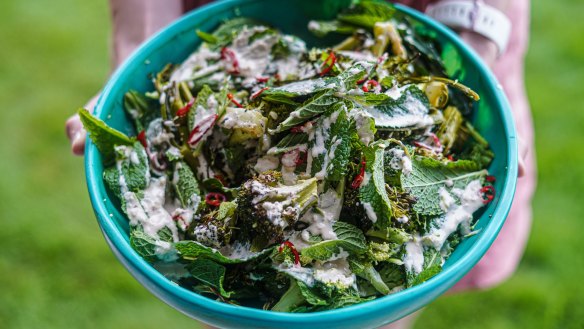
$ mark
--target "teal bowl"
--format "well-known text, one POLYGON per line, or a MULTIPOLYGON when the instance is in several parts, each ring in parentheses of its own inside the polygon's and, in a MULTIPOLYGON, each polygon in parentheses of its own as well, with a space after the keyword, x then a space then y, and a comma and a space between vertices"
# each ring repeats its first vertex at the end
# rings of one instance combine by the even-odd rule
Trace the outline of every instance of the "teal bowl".
MULTIPOLYGON (((474 89, 482 96, 473 115, 474 124, 490 143, 496 156, 489 169, 497 178, 495 185, 498 195, 480 215, 478 226, 480 233, 462 242, 445 264, 442 272, 426 282, 400 292, 371 301, 335 310, 305 314, 289 314, 231 305, 215 301, 180 287, 163 276, 133 250, 129 244, 127 220, 107 193, 102 178, 103 169, 101 156, 94 144, 88 139, 85 156, 86 179, 92 204, 104 237, 118 259, 136 279, 157 297, 186 315, 217 327, 228 328, 374 328, 399 319, 423 307, 445 292, 464 276, 482 257, 495 239, 507 216, 514 196, 518 167, 516 132, 509 104, 496 79, 480 58, 449 29, 414 10, 400 6, 396 7, 420 24, 427 26, 441 43, 448 73, 474 89)), ((149 75, 158 71, 169 62, 179 63, 184 59, 201 43, 194 30, 210 31, 223 20, 238 15, 252 17, 269 23, 285 32, 298 35, 314 45, 323 43, 309 34, 306 27, 309 19, 331 17, 346 1, 330 1, 326 2, 274 0, 229 0, 208 5, 186 15, 164 29, 141 46, 115 73, 105 87, 95 109, 95 115, 114 127, 128 134, 135 134, 123 111, 123 94, 130 89, 145 91, 152 89, 149 75)))

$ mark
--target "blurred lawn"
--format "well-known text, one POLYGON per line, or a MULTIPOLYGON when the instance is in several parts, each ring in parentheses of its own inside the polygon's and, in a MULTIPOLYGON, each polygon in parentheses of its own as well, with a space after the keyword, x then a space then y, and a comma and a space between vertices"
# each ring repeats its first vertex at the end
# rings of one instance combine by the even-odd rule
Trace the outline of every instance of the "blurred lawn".
MULTIPOLYGON (((0 170, 3 174, 0 184, 0 250, 0 328, 197 328, 197 324, 156 299, 137 283, 114 258, 104 242, 92 212, 86 190, 81 159, 70 156, 63 132, 65 118, 99 89, 109 74, 108 44, 110 29, 107 1, 54 0, 49 2, 5 0, 0 2, 0 147, 0 170)), ((537 0, 533 5, 533 33, 527 65, 527 83, 536 123, 539 172, 539 188, 534 203, 535 222, 527 253, 516 276, 501 286, 488 292, 463 294, 445 297, 429 306, 418 321, 416 328, 584 328, 584 286, 580 281, 584 274, 584 259, 580 243, 584 225, 584 203, 580 199, 584 182, 584 167, 576 164, 584 163, 584 153, 579 152, 584 120, 580 97, 584 75, 584 45, 582 41, 584 3, 576 0, 550 1, 537 0)))

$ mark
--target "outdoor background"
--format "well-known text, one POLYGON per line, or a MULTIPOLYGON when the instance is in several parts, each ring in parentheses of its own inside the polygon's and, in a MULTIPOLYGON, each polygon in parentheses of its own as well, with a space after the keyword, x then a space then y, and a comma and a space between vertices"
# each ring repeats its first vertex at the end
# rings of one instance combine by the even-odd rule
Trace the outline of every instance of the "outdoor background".
MULTIPOLYGON (((155 298, 134 280, 116 260, 105 243, 92 212, 86 189, 82 159, 71 156, 64 132, 64 120, 95 93, 105 82, 110 72, 108 51, 110 30, 109 13, 106 0, 77 1, 73 0, 31 1, 1 0, 0 5, 0 229, 0 328, 198 328, 196 323, 155 298)), ((526 67, 527 85, 536 125, 539 183, 534 202, 534 225, 527 251, 516 276, 496 289, 444 297, 429 306, 416 324, 416 328, 584 328, 584 260, 581 243, 584 229, 584 165, 583 139, 584 119, 581 97, 584 83, 584 46, 582 42, 584 1, 553 1, 535 0, 533 4, 531 45, 526 67)))

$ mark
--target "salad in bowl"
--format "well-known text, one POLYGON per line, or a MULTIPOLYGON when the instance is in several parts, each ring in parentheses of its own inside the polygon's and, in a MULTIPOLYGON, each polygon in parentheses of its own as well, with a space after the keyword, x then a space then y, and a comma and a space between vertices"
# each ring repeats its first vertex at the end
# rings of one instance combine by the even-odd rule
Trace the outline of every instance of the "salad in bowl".
POLYGON ((170 63, 151 77, 152 89, 144 93, 129 89, 123 98, 123 107, 136 132, 133 136, 122 133, 84 110, 78 112, 104 162, 103 181, 129 222, 129 241, 134 250, 160 272, 180 286, 221 302, 283 312, 312 312, 330 310, 379 298, 420 284, 438 274, 446 260, 462 240, 476 233, 474 214, 495 198, 494 178, 486 169, 495 157, 488 144, 468 120, 479 97, 473 90, 447 76, 436 42, 413 27, 410 20, 387 3, 362 0, 327 21, 310 21, 307 28, 318 37, 343 36, 341 42, 324 47, 312 47, 295 35, 285 33, 264 22, 243 16, 227 20, 214 30, 196 32, 204 42, 182 63, 170 63))

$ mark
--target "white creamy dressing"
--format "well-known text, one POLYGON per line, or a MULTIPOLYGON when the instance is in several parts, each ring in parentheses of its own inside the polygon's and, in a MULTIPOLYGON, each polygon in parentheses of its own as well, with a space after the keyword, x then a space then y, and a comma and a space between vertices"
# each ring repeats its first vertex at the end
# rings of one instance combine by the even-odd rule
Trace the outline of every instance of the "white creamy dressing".
POLYGON ((198 165, 196 168, 197 176, 203 181, 210 178, 214 178, 215 177, 215 173, 214 172, 208 164, 206 159, 204 155, 200 154, 196 159, 198 163, 198 165))
POLYGON ((368 202, 361 202, 362 205, 365 210, 367 217, 372 221, 370 222, 376 223, 377 219, 377 215, 374 210, 372 205, 368 202))
POLYGON ((361 109, 354 109, 349 112, 349 117, 353 119, 356 123, 357 133, 362 143, 367 146, 374 140, 374 132, 370 123, 370 120, 372 120, 372 116, 368 113, 361 109))
POLYGON ((276 89, 287 92, 301 95, 310 93, 314 91, 315 89, 324 87, 326 84, 323 79, 312 79, 310 80, 306 80, 293 82, 279 87, 276 89))
POLYGON ((423 128, 434 124, 434 120, 427 114, 419 112, 425 109, 423 104, 414 98, 409 98, 409 102, 407 98, 405 104, 407 107, 408 113, 399 115, 391 116, 373 107, 368 107, 367 111, 372 115, 375 120, 376 126, 382 127, 401 128, 423 128))
POLYGON ((304 241, 309 242, 310 235, 317 236, 321 236, 325 240, 335 240, 337 237, 333 229, 333 225, 337 220, 339 218, 342 207, 342 197, 338 195, 334 189, 330 189, 319 196, 318 205, 318 211, 313 210, 308 212, 302 217, 302 221, 308 223, 309 225, 302 233, 301 237, 304 241))
POLYGON ((405 254, 403 260, 407 270, 417 274, 421 272, 423 268, 424 259, 423 255, 424 245, 431 246, 437 250, 441 250, 449 236, 455 232, 459 227, 463 230, 463 234, 470 234, 470 225, 473 218, 473 214, 484 205, 481 192, 482 186, 480 179, 472 180, 464 189, 452 189, 452 194, 444 188, 439 189, 440 203, 440 207, 446 212, 431 229, 427 234, 422 237, 416 235, 406 245, 405 254), (459 199, 460 203, 451 195, 453 194, 459 199))
POLYGON ((403 149, 397 147, 389 150, 388 154, 389 153, 392 157, 389 163, 390 167, 395 170, 401 170, 404 175, 409 175, 413 170, 412 166, 412 162, 403 149))
POLYGON ((313 266, 314 276, 315 279, 326 284, 332 284, 339 287, 348 288, 354 286, 356 283, 356 277, 350 269, 350 266, 346 258, 338 258, 338 259, 326 262, 322 264, 318 262, 313 266))
POLYGON ((163 127, 162 123, 163 123, 161 118, 158 118, 152 121, 151 121, 146 130, 145 134, 148 141, 150 145, 154 146, 158 146, 168 144, 171 139, 175 137, 173 134, 166 131, 163 127))
POLYGON ((397 221, 400 223, 404 224, 409 222, 409 217, 404 215, 405 216, 401 216, 397 218, 397 221))
POLYGON ((304 267, 297 265, 287 267, 283 262, 274 268, 279 271, 287 274, 293 278, 304 283, 305 284, 310 287, 314 286, 314 282, 315 280, 314 276, 314 272, 312 268, 304 267))
MULTIPOLYGON (((398 113, 395 115, 389 115, 379 110, 374 106, 367 107, 366 109, 375 120, 376 126, 396 128, 423 128, 434 124, 432 117, 427 114, 427 109, 421 101, 408 94, 402 104, 405 108, 407 112, 405 113, 398 113)), ((407 86, 400 87, 394 86, 384 93, 395 100, 399 99, 403 94, 403 91, 411 85, 405 85, 407 86)))
POLYGON ((200 70, 204 70, 209 68, 208 62, 211 61, 218 60, 220 57, 220 53, 212 51, 205 46, 201 46, 198 51, 191 54, 178 68, 173 71, 170 78, 170 82, 178 82, 192 80, 196 72, 201 77, 200 70))
POLYGON ((326 142, 330 137, 331 125, 336 122, 340 111, 346 110, 343 108, 331 114, 330 117, 326 117, 319 122, 319 125, 310 129, 308 133, 309 137, 309 141, 314 143, 308 154, 306 173, 310 174, 312 170, 312 160, 324 154, 322 166, 318 172, 313 175, 319 180, 325 179, 327 167, 334 157, 334 153, 341 141, 340 139, 333 140, 329 150, 326 149, 326 142), (310 162, 308 162, 309 158, 310 162))
POLYGON ((279 166, 280 161, 278 157, 273 155, 264 155, 264 156, 258 159, 256 165, 255 163, 254 169, 257 173, 261 173, 270 170, 274 170, 278 168, 279 166))
POLYGON ((253 40, 250 44, 250 39, 254 34, 264 32, 267 28, 263 26, 257 26, 250 28, 244 27, 233 41, 231 49, 234 53, 238 63, 238 67, 239 75, 245 78, 242 83, 253 83, 257 77, 262 76, 272 59, 271 53, 272 47, 278 42, 278 36, 269 34, 263 37, 253 40))
MULTIPOLYGON (((458 197, 460 204, 456 203, 450 193, 443 188, 440 191, 440 205, 445 212, 437 227, 433 227, 428 234, 424 235, 424 240, 429 243, 439 251, 449 236, 456 231, 459 227, 468 229, 473 218, 473 214, 484 205, 481 191, 482 187, 481 181, 477 179, 472 181, 466 186, 464 190, 454 188, 451 193, 458 197)), ((471 232, 461 232, 467 234, 471 232)))
POLYGON ((266 212, 266 216, 273 225, 285 228, 288 226, 288 222, 282 218, 282 215, 297 213, 299 212, 298 205, 293 204, 292 200, 295 196, 298 190, 298 186, 289 186, 269 187, 255 180, 245 182, 245 187, 250 189, 256 196, 252 201, 253 205, 262 202, 261 206, 263 207, 266 212), (282 201, 263 201, 267 198, 271 198, 279 196, 285 199, 282 201))
POLYGON ((236 242, 230 246, 225 246, 220 249, 220 253, 224 256, 230 259, 245 260, 243 261, 256 257, 264 251, 256 252, 251 251, 251 243, 246 243, 236 242))
POLYGON ((423 270, 424 258, 423 252, 424 248, 422 244, 422 240, 418 234, 413 236, 412 240, 406 243, 405 248, 405 254, 403 260, 404 265, 406 270, 411 273, 419 274, 423 270))

